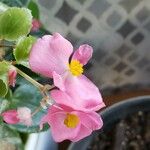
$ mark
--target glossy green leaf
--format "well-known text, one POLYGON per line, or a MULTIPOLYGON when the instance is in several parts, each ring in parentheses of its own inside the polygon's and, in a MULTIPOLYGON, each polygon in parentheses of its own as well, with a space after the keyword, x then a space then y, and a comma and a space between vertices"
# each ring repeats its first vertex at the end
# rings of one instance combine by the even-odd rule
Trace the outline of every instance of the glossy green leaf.
POLYGON ((33 44, 36 40, 36 38, 31 36, 27 37, 24 37, 20 39, 19 40, 16 46, 16 48, 15 48, 13 53, 18 64, 21 64, 27 67, 29 67, 28 60, 29 55, 31 48, 33 44))
POLYGON ((7 5, 12 7, 13 6, 22 7, 27 5, 29 0, 1 0, 1 2, 6 4, 7 5))
POLYGON ((18 150, 16 149, 21 150, 23 150, 23 147, 21 139, 18 133, 15 131, 6 126, 1 120, 0 123, 0 149, 3 150, 18 150))
POLYGON ((31 1, 30 2, 28 5, 28 7, 31 11, 33 18, 39 19, 39 10, 38 6, 35 2, 31 1))
MULTIPOLYGON (((24 84, 17 88, 15 92, 14 93, 12 101, 12 105, 11 106, 13 105, 14 108, 21 107, 26 107, 30 108, 32 112, 39 106, 40 106, 40 102, 42 98, 42 97, 38 89, 32 85, 30 84, 24 84)), ((8 126, 16 130, 23 132, 29 132, 27 133, 35 132, 39 132, 39 125, 41 117, 45 114, 45 110, 40 109, 42 110, 41 111, 37 113, 37 114, 33 116, 33 125, 29 127, 26 126, 22 124, 12 125, 10 125, 8 126)))
POLYGON ((12 7, 12 8, 7 9, 7 10, 0 14, 0 39, 5 39, 11 41, 16 40, 22 36, 26 36, 30 31, 32 24, 32 17, 31 13, 29 9, 23 8, 12 7))
POLYGON ((4 97, 7 93, 8 91, 8 86, 7 75, 9 68, 9 64, 4 61, 2 62, 0 62, 0 97, 4 97))

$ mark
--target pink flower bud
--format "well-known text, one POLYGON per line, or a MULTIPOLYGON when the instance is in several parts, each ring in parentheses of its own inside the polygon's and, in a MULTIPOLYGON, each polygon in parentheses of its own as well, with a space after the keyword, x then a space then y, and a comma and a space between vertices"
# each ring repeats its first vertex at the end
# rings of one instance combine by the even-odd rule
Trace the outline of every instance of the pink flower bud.
POLYGON ((41 22, 37 19, 33 19, 32 22, 32 26, 31 31, 38 31, 41 26, 42 26, 41 22))
POLYGON ((17 110, 9 110, 5 112, 0 115, 2 116, 4 121, 9 124, 15 124, 19 123, 19 118, 17 116, 17 110))
POLYGON ((2 115, 4 121, 9 124, 14 124, 21 123, 25 125, 30 126, 32 124, 32 120, 31 111, 29 108, 25 107, 21 107, 16 110, 9 110, 1 114, 1 117, 2 115))
POLYGON ((17 72, 15 68, 11 68, 8 72, 8 83, 9 85, 14 87, 16 82, 16 80, 17 72))

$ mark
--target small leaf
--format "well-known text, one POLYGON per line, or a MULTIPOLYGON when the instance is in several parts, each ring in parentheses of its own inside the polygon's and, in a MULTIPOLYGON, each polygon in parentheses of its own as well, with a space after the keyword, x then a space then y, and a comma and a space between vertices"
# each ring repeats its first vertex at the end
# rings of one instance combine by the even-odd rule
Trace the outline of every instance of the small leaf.
POLYGON ((11 129, 4 124, 3 123, 1 120, 0 125, 0 144, 1 148, 0 149, 3 150, 18 150, 16 149, 21 150, 23 150, 23 145, 20 137, 18 133, 15 131, 11 129))
MULTIPOLYGON (((40 102, 42 98, 42 97, 39 90, 37 88, 30 84, 24 84, 17 88, 13 95, 11 107, 12 105, 15 109, 19 107, 26 107, 30 108, 32 112, 39 106, 40 106, 40 102)), ((37 114, 33 116, 33 125, 32 125, 28 127, 22 124, 13 125, 9 125, 10 128, 23 132, 29 132, 27 133, 35 132, 39 132, 39 125, 41 118, 45 113, 45 110, 40 109, 42 110, 37 113, 37 114)))
POLYGON ((28 5, 28 7, 31 11, 33 18, 39 19, 39 10, 38 6, 35 2, 31 1, 30 2, 28 5))
POLYGON ((9 69, 9 65, 10 66, 7 62, 3 61, 4 62, 0 62, 0 96, 3 97, 7 94, 8 90, 8 86, 7 75, 9 69))
POLYGON ((25 8, 19 8, 13 7, 8 9, 2 13, 0 13, 0 39, 4 39, 9 40, 11 41, 16 40, 22 36, 26 36, 30 31, 32 24, 32 16, 30 10, 25 8))
POLYGON ((29 67, 28 60, 29 55, 30 51, 31 48, 33 44, 36 40, 36 38, 31 36, 27 37, 26 37, 19 39, 19 40, 16 46, 16 48, 15 48, 13 53, 18 64, 22 64, 24 66, 29 67))

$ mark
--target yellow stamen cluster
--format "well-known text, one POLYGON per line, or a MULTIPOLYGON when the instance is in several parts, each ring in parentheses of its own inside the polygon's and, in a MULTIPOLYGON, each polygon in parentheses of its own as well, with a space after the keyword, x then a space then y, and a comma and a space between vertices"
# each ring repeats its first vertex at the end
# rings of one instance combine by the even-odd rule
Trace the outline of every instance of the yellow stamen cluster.
POLYGON ((79 117, 77 115, 73 114, 70 114, 68 112, 64 121, 64 124, 69 128, 74 128, 78 125, 79 121, 79 117))
POLYGON ((77 76, 81 75, 83 72, 83 65, 77 60, 72 60, 70 64, 69 65, 70 73, 71 71, 72 75, 77 76))

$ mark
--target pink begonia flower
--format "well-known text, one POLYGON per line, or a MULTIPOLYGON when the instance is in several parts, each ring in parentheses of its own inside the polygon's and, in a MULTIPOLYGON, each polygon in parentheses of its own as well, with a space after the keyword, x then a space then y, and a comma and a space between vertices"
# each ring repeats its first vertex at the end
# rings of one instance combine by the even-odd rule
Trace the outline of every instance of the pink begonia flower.
POLYGON ((16 80, 17 72, 15 68, 11 68, 10 70, 9 68, 8 75, 8 82, 9 86, 15 87, 13 86, 15 86, 16 80))
MULTIPOLYGON (((92 47, 86 44, 82 45, 73 53, 73 48, 72 44, 58 33, 56 33, 52 36, 50 35, 46 35, 39 39, 37 41, 32 47, 29 59, 29 63, 31 68, 34 72, 39 73, 47 77, 53 78, 54 82, 54 85, 60 89, 62 91, 57 91, 60 95, 65 94, 65 93, 71 96, 76 102, 69 101, 67 104, 72 103, 71 107, 76 108, 75 104, 81 104, 79 108, 84 108, 85 106, 89 109, 96 111, 105 106, 102 99, 101 95, 97 87, 87 78, 83 75, 82 76, 83 70, 83 66, 88 62, 92 55, 93 50, 92 47), (69 63, 69 58, 70 58, 72 54, 74 54, 73 55, 70 62, 69 63)), ((58 104, 61 100, 56 99, 58 104)), ((65 103, 62 100, 61 103, 65 103)))
POLYGON ((32 22, 32 26, 31 31, 38 31, 41 26, 42 26, 41 22, 37 19, 33 19, 32 22))
POLYGON ((44 116, 43 117, 40 124, 40 129, 42 129, 44 123, 48 123, 49 124, 51 128, 51 132, 53 137, 56 142, 60 142, 64 140, 68 139, 74 142, 76 142, 87 136, 89 136, 92 132, 92 131, 100 129, 103 125, 103 122, 101 118, 97 113, 93 111, 85 112, 74 110, 65 110, 57 106, 54 105, 49 108, 48 113, 44 116))
POLYGON ((31 111, 29 108, 25 107, 21 107, 16 110, 9 110, 5 112, 4 112, 0 115, 2 116, 4 121, 9 124, 16 124, 21 123, 25 125, 30 126, 32 124, 31 111))

